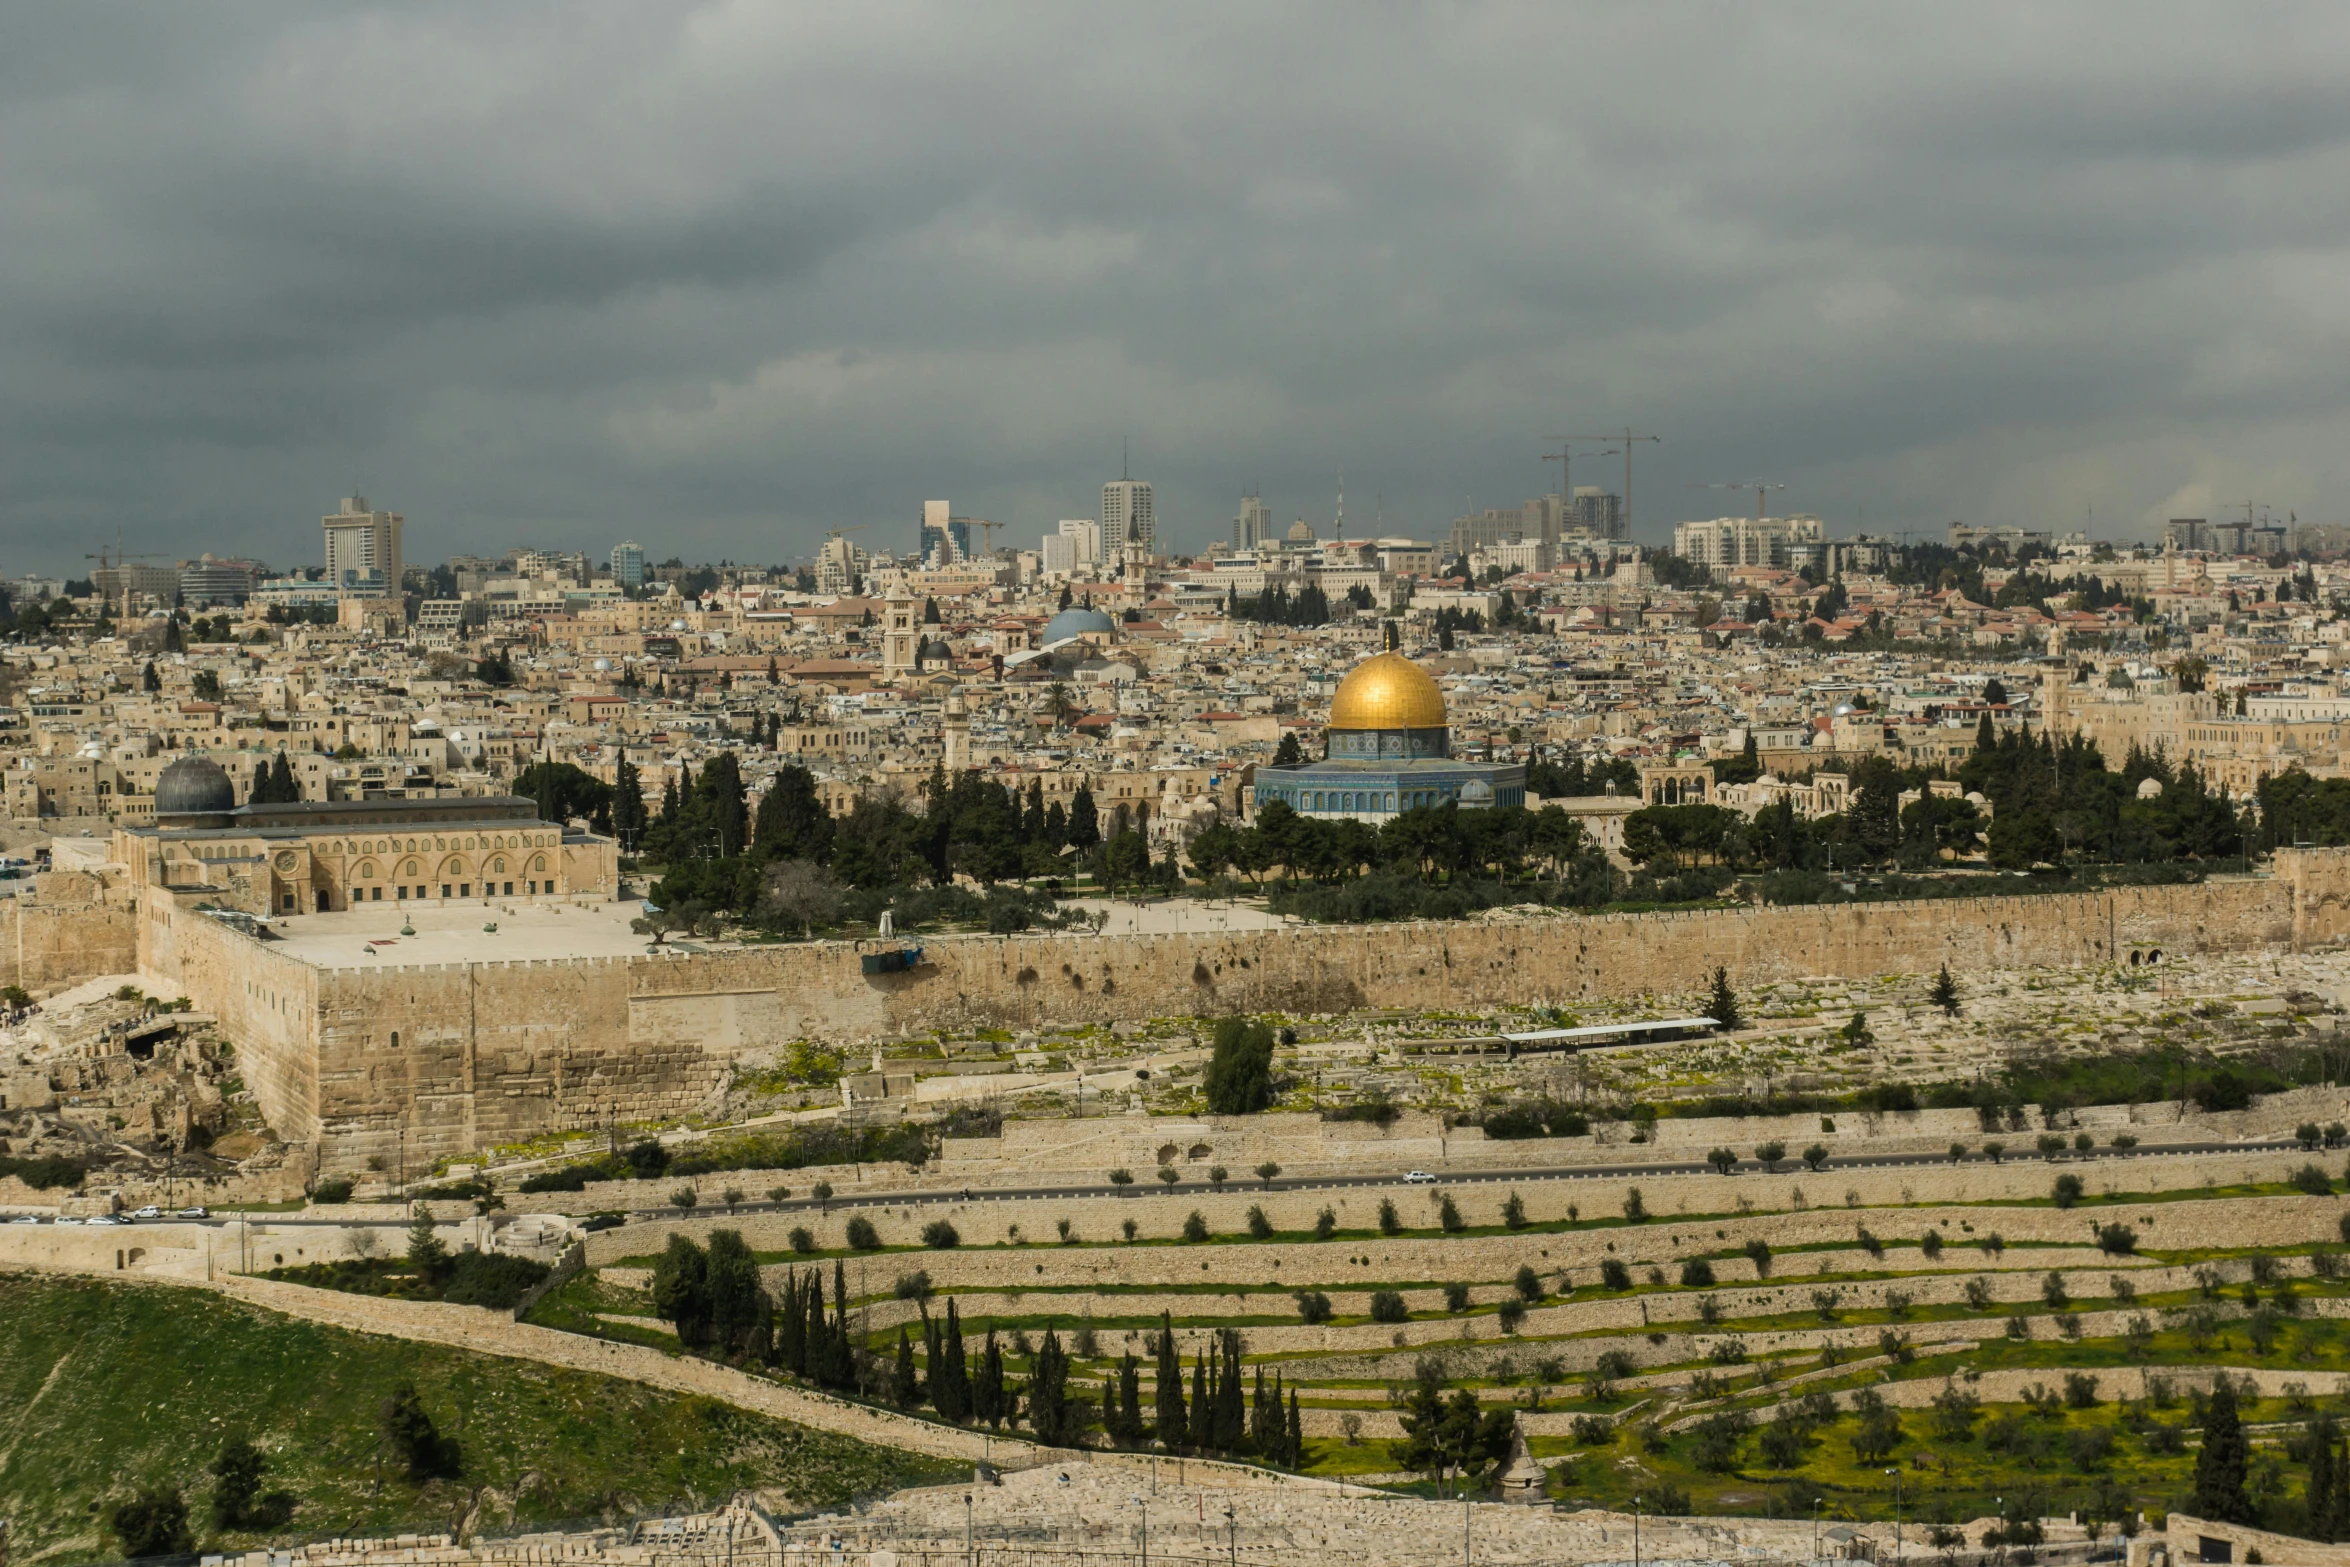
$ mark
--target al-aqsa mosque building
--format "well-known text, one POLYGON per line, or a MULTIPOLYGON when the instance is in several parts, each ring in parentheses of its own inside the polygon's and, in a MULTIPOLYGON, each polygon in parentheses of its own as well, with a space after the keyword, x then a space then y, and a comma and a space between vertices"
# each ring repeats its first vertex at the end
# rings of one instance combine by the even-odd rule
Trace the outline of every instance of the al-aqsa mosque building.
POLYGON ((1460 761, 1452 757, 1446 702, 1433 677, 1403 655, 1390 650, 1363 661, 1346 676, 1332 701, 1323 759, 1291 767, 1260 767, 1254 785, 1257 806, 1279 799, 1303 816, 1382 822, 1409 809, 1453 803, 1464 809, 1525 804, 1524 765, 1460 761))

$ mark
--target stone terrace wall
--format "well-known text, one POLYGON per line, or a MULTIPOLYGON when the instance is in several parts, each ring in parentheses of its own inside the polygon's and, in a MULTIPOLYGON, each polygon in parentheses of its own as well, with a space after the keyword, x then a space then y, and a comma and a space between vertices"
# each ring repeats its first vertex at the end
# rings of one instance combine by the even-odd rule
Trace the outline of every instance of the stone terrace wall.
POLYGON ((1758 1236, 1776 1247, 1852 1243, 1863 1225, 1889 1244, 1914 1242, 1939 1219, 1953 1244, 1996 1228, 2007 1240, 2088 1244, 2098 1224, 2119 1220, 2137 1228, 2149 1249, 2300 1244, 2338 1237, 2343 1199, 2277 1195, 2243 1201, 2184 1199, 2132 1205, 2125 1197, 2254 1180, 2278 1181, 2307 1157, 2296 1152, 2265 1150, 2053 1165, 2037 1160, 1734 1176, 1607 1177, 1403 1190, 1182 1191, 1162 1194, 911 1204, 833 1200, 827 1213, 808 1209, 727 1215, 722 1208, 685 1218, 637 1223, 588 1237, 591 1265, 658 1253, 672 1231, 705 1240, 712 1229, 736 1228, 756 1250, 785 1253, 792 1229, 805 1226, 824 1249, 843 1249, 850 1217, 869 1218, 885 1246, 919 1248, 922 1227, 942 1217, 954 1225, 963 1243, 953 1250, 897 1252, 872 1259, 876 1279, 921 1267, 941 1282, 1011 1288, 1035 1283, 1181 1285, 1508 1278, 1522 1261, 1543 1269, 1596 1266, 1603 1256, 1673 1269, 1682 1256, 1735 1248, 1758 1236), (1417 1234, 1256 1245, 1113 1245, 1131 1218, 1142 1241, 1172 1241, 1195 1209, 1218 1237, 1243 1236, 1249 1207, 1260 1204, 1276 1230, 1299 1234, 1329 1205, 1341 1230, 1369 1231, 1385 1196, 1417 1234), (1639 1187, 1651 1223, 1554 1233, 1433 1236, 1437 1193, 1450 1193, 1470 1226, 1499 1227, 1503 1202, 1515 1189, 1533 1223, 1616 1218, 1631 1187, 1639 1187), (2123 1192, 2123 1202, 2092 1201, 2069 1211, 2047 1206, 1935 1213, 1936 1206, 2045 1199, 2058 1172, 2083 1174, 2091 1198, 2123 1192), (1313 1274, 1308 1280, 1266 1270, 1278 1257, 1313 1274), (1057 1245, 1057 1221, 1067 1218, 1082 1246, 1057 1245), (1015 1223, 1023 1243, 1006 1244, 1015 1223))
MULTIPOLYGON (((1247 1010, 1326 1012, 1375 1007, 1448 1008, 1632 994, 1680 985, 1720 962, 1744 984, 1802 976, 2098 964, 2132 946, 2179 952, 2238 951, 2330 941, 2350 930, 2350 849, 2280 853, 2278 875, 2090 894, 1666 914, 1295 929, 1266 933, 929 938, 922 967, 900 975, 863 975, 858 943, 833 942, 624 959, 316 969, 304 1038, 266 1029, 260 1048, 297 1057, 269 1068, 289 1085, 315 1085, 307 1104, 330 1169, 356 1169, 371 1155, 389 1158, 404 1127, 411 1157, 455 1154, 552 1130, 685 1114, 704 1102, 741 1058, 763 1056, 801 1037, 848 1043, 940 1028, 1114 1021, 1247 1010)), ((151 904, 142 955, 227 1019, 242 981, 225 955, 267 951, 194 915, 151 904)))

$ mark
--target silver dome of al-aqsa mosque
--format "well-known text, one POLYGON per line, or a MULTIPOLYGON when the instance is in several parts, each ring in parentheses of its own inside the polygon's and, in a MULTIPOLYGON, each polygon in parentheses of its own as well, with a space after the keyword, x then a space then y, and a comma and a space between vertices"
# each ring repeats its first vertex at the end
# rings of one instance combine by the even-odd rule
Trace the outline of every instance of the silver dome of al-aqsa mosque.
POLYGON ((210 825, 213 818, 223 818, 236 809, 235 786, 225 771, 210 759, 192 754, 173 761, 160 773, 154 797, 154 809, 158 825, 210 825), (200 821, 181 821, 187 818, 205 819, 200 821))

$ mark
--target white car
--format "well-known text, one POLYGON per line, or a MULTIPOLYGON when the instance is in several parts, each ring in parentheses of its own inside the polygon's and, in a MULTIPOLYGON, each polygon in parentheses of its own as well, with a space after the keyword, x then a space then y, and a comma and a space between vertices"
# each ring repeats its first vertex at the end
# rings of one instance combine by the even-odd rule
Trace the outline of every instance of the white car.
POLYGON ((84 1223, 82 1219, 71 1217, 60 1217, 53 1221, 57 1226, 78 1226, 84 1223))
POLYGON ((1418 1170, 1414 1170, 1407 1173, 1404 1178, 1407 1183, 1414 1184, 1433 1184, 1437 1178, 1431 1173, 1418 1170))
POLYGON ((162 1217, 163 1211, 158 1205, 147 1205, 133 1211, 128 1217, 139 1220, 154 1220, 162 1217))
POLYGON ((85 1223, 92 1226, 124 1226, 130 1223, 128 1219, 113 1215, 98 1215, 90 1217, 85 1223))
POLYGON ((194 1219, 204 1219, 209 1217, 209 1210, 205 1207, 200 1205, 183 1208, 177 1211, 174 1217, 194 1219))

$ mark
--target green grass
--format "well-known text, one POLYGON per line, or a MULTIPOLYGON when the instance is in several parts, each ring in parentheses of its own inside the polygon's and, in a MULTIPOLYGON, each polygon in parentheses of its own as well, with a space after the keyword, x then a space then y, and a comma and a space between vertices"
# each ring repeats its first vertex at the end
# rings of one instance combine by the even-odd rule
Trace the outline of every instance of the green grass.
POLYGON ((11 1517, 19 1561, 115 1561, 120 1551, 101 1523, 105 1508, 144 1483, 181 1486, 201 1549, 247 1550, 262 1538, 211 1528, 207 1466, 229 1432, 244 1431, 271 1456, 267 1486, 293 1491, 300 1506, 278 1537, 445 1531, 479 1490, 478 1527, 491 1532, 705 1503, 733 1487, 775 1487, 806 1506, 841 1502, 856 1492, 949 1478, 951 1471, 928 1460, 776 1421, 718 1402, 533 1364, 352 1333, 286 1318, 189 1289, 0 1275, 0 1514, 11 1517), (412 1486, 389 1461, 378 1483, 378 1408, 400 1382, 413 1380, 437 1425, 463 1445, 464 1478, 412 1486))

